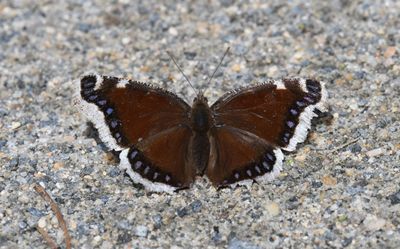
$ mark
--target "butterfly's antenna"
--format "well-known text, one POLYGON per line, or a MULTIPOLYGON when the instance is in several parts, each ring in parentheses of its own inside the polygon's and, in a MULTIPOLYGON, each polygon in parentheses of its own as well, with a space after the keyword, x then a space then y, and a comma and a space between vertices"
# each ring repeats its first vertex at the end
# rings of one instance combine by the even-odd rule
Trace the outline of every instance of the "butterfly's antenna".
POLYGON ((183 71, 179 65, 176 61, 172 54, 168 51, 165 53, 167 53, 178 69, 181 73, 192 88, 197 94, 198 90, 195 89, 188 78, 183 71))
POLYGON ((225 57, 229 51, 230 49, 230 47, 228 47, 222 57, 219 63, 213 73, 209 79, 207 83, 208 86, 209 84, 217 71, 221 65, 225 57))

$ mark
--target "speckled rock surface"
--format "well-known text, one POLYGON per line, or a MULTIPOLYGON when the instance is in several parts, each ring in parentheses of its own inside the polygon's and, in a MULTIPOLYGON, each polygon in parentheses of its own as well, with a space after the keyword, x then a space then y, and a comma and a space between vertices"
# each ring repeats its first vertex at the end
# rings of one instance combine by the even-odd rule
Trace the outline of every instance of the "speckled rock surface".
POLYGON ((187 3, 144 1, 136 5, 127 1, 52 1, 2 0, 0 7, 0 248, 47 248, 46 244, 35 228, 37 224, 46 229, 64 248, 63 235, 51 210, 32 188, 35 183, 40 183, 57 202, 67 221, 74 248, 369 248, 400 248, 400 20, 400 1, 327 1, 323 3, 297 0, 286 3, 279 1, 194 1, 187 3), (86 121, 71 104, 74 91, 71 81, 89 70, 151 82, 191 99, 195 94, 184 81, 166 54, 166 49, 173 52, 197 88, 204 89, 211 102, 228 90, 261 81, 289 76, 315 77, 326 82, 333 119, 329 122, 317 121, 307 141, 293 153, 286 153, 283 173, 271 183, 216 191, 206 179, 198 179, 192 188, 173 195, 148 193, 118 170, 115 159, 89 130, 86 121), (233 48, 213 81, 206 86, 206 79, 228 45, 233 48))

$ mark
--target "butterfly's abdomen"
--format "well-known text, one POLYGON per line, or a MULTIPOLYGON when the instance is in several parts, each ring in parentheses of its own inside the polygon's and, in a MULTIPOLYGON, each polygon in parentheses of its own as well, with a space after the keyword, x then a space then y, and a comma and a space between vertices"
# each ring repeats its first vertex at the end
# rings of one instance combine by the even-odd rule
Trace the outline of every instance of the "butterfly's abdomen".
POLYGON ((193 167, 195 168, 198 175, 202 175, 208 163, 210 151, 210 143, 207 134, 201 133, 194 133, 193 137, 191 138, 190 145, 189 150, 190 148, 190 160, 193 167))
POLYGON ((211 114, 210 109, 207 103, 204 98, 200 98, 197 102, 196 100, 193 106, 190 117, 193 134, 191 138, 189 150, 191 164, 196 168, 197 174, 203 174, 206 167, 208 163, 210 150, 210 144, 208 134, 211 124, 211 114))

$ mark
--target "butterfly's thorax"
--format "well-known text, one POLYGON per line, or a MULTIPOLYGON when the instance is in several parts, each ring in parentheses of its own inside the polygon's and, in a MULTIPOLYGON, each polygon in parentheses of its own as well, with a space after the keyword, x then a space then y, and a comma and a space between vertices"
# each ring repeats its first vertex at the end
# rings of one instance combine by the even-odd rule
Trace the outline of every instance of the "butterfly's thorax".
POLYGON ((193 133, 190 143, 189 152, 190 158, 190 162, 194 165, 196 169, 198 174, 202 174, 207 166, 208 160, 209 155, 210 145, 208 134, 211 124, 211 112, 207 102, 207 99, 200 94, 194 101, 193 106, 191 110, 190 116, 191 126, 193 133))
POLYGON ((194 103, 191 113, 190 118, 191 116, 192 129, 196 132, 201 132, 199 133, 205 132, 205 133, 209 130, 210 126, 210 119, 211 121, 210 114, 210 109, 208 106, 207 102, 201 101, 202 100, 199 101, 194 103))

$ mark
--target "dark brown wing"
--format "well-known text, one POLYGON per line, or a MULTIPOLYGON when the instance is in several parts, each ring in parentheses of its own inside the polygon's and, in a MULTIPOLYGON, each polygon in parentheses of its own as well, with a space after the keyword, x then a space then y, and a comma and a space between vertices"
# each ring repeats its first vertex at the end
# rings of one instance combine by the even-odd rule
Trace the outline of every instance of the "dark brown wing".
POLYGON ((322 84, 316 80, 286 79, 282 81, 271 82, 253 87, 243 89, 227 94, 211 106, 216 126, 212 129, 211 137, 215 141, 212 153, 212 159, 209 166, 216 165, 209 168, 207 175, 217 185, 225 184, 226 179, 231 184, 233 178, 237 181, 259 177, 266 174, 275 173, 274 169, 260 173, 257 167, 265 161, 265 155, 274 154, 274 158, 269 162, 275 164, 275 168, 280 168, 283 157, 279 148, 290 151, 294 150, 297 143, 303 142, 310 127, 311 119, 315 116, 314 109, 323 109, 323 101, 325 97, 325 91, 322 84), (239 171, 240 178, 235 177, 239 171), (254 170, 245 174, 248 169, 254 170))
POLYGON ((120 154, 121 162, 120 167, 127 170, 126 171, 134 181, 143 184, 148 190, 172 192, 176 189, 189 186, 193 181, 195 176, 195 172, 191 166, 187 164, 187 154, 189 139, 191 135, 191 130, 185 126, 176 126, 159 133, 143 141, 147 144, 140 143, 136 146, 132 146, 129 150, 125 150, 120 154))
POLYGON ((283 158, 281 150, 273 147, 264 140, 251 133, 230 126, 226 126, 212 129, 211 134, 211 154, 206 174, 215 186, 227 185, 236 183, 243 184, 251 183, 253 179, 260 180, 267 179, 271 179, 280 172, 283 158))
POLYGON ((125 150, 120 154, 121 162, 121 167, 127 169, 133 179, 137 182, 142 183, 151 190, 166 190, 161 187, 169 188, 164 183, 173 187, 178 187, 187 185, 193 177, 186 168, 185 156, 189 139, 192 133, 188 125, 188 115, 190 108, 185 102, 172 93, 141 83, 119 78, 95 75, 86 75, 80 81, 80 93, 81 99, 78 103, 85 115, 95 124, 101 138, 112 150, 125 150), (155 182, 157 186, 150 185, 150 181, 155 182), (167 143, 170 147, 165 147, 167 143), (131 164, 130 169, 127 164, 131 164), (141 167, 137 167, 141 163, 141 167))

